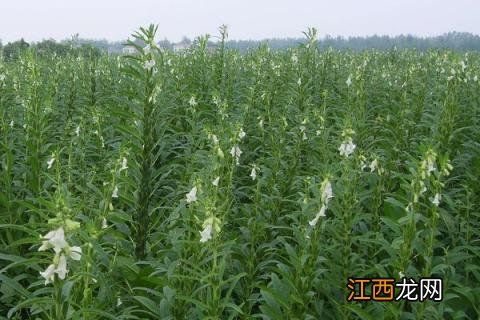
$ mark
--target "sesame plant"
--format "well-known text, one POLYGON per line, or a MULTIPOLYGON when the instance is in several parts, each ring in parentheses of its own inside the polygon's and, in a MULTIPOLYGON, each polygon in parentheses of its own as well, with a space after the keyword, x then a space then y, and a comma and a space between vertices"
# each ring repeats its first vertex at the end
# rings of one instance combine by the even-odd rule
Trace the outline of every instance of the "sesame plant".
POLYGON ((83 51, 73 45, 62 57, 26 48, 14 59, 5 59, 0 51, 0 319, 478 319, 480 312, 480 55, 476 52, 396 50, 352 52, 318 48, 316 29, 307 29, 305 41, 294 48, 274 51, 266 44, 244 53, 229 48, 227 26, 220 27, 218 37, 200 36, 185 50, 174 52, 157 45, 157 27, 140 28, 125 44, 133 53, 118 55, 83 51), (349 301, 348 278, 390 278, 398 281, 425 278, 442 278, 442 301, 349 301))

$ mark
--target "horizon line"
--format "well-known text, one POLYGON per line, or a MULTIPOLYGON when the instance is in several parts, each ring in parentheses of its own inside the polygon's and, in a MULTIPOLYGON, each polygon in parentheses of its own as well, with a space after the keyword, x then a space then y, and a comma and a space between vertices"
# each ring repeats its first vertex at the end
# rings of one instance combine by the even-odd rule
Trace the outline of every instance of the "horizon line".
MULTIPOLYGON (((429 35, 423 35, 410 33, 390 34, 383 34, 377 33, 366 35, 335 35, 327 34, 317 37, 317 40, 336 39, 340 38, 347 39, 381 37, 395 38, 400 37, 407 37, 409 36, 420 39, 425 39, 436 38, 452 34, 467 34, 476 37, 480 37, 480 35, 473 32, 452 30, 452 31, 429 35)), ((68 38, 57 39, 53 37, 45 37, 40 40, 27 40, 23 37, 13 40, 9 40, 4 43, 5 44, 11 43, 23 40, 28 43, 39 43, 45 41, 65 42, 71 40, 76 36, 78 40, 89 41, 105 41, 109 43, 117 43, 126 41, 130 39, 131 35, 124 39, 111 39, 105 38, 81 37, 79 33, 72 35, 68 38)), ((260 42, 272 40, 294 40, 305 39, 305 36, 299 36, 298 37, 286 36, 255 38, 247 38, 227 39, 227 41, 251 41, 260 42)), ((176 41, 165 37, 157 39, 157 41, 166 41, 173 43, 181 43, 185 38, 192 41, 199 37, 209 35, 209 41, 215 42, 219 40, 214 40, 216 36, 209 34, 201 34, 191 38, 186 35, 182 36, 180 40, 176 41)), ((0 35, 0 43, 3 43, 3 39, 0 35)))

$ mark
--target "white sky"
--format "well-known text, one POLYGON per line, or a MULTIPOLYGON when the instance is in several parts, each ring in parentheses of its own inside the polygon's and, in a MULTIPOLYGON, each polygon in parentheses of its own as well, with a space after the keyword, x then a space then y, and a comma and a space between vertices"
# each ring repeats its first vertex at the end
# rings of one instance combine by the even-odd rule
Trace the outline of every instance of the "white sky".
POLYGON ((58 40, 68 38, 78 32, 82 38, 124 40, 139 27, 152 23, 159 24, 159 39, 180 40, 184 35, 191 38, 204 34, 217 35, 217 28, 222 24, 228 24, 230 39, 259 39, 275 37, 301 37, 308 26, 317 27, 321 37, 327 34, 348 36, 382 34, 395 35, 408 33, 421 36, 441 34, 450 31, 462 31, 480 34, 480 0, 282 0, 92 0, 0 0, 0 38, 5 42, 15 40, 24 37, 28 42, 51 38, 58 40))

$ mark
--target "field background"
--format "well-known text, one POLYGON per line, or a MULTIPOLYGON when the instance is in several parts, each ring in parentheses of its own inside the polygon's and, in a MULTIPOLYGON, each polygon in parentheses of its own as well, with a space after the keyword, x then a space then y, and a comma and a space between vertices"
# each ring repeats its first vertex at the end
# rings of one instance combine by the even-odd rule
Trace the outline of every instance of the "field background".
POLYGON ((93 50, 73 48, 61 56, 33 49, 22 50, 14 59, 0 59, 0 319, 33 319, 478 319, 480 311, 479 225, 480 211, 480 55, 476 52, 395 50, 351 52, 317 48, 315 29, 307 30, 307 42, 289 50, 274 51, 265 46, 241 54, 225 47, 226 29, 221 29, 221 40, 215 49, 208 48, 206 37, 198 37, 191 48, 178 53, 147 46, 153 44, 155 28, 140 29, 132 56, 109 55, 93 50), (399 281, 401 277, 442 277, 444 286, 442 302, 347 302, 347 277, 391 277, 399 281), (38 251, 43 235, 71 220, 81 225, 65 232, 70 244, 82 247, 81 261, 68 260, 68 276, 47 285, 40 275, 52 261, 53 251, 38 251), (325 214, 314 227, 309 224, 322 206, 322 183, 326 178, 331 182, 333 194, 325 214), (357 147, 349 157, 340 155, 339 147, 349 136, 357 147), (212 239, 202 243, 200 234, 209 218, 214 220, 212 239), (187 203, 186 195, 196 186, 198 200, 187 203), (229 151, 236 146, 242 151, 237 163, 229 151), (434 170, 426 172, 425 164, 433 158, 434 170), (439 206, 431 202, 435 194, 442 194, 439 206), (379 166, 373 171, 368 167, 375 158, 379 166), (211 184, 219 176, 218 186, 211 184))

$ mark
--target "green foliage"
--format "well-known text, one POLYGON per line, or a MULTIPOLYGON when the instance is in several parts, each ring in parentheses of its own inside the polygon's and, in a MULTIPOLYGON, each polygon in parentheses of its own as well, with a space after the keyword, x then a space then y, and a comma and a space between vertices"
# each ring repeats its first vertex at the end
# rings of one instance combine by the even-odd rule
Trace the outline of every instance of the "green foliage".
POLYGON ((194 40, 190 48, 176 53, 156 46, 156 26, 140 29, 125 45, 134 49, 131 54, 116 57, 82 45, 78 39, 61 46, 47 41, 29 48, 20 43, 4 46, 0 66, 0 319, 18 319, 478 319, 480 298, 480 251, 478 246, 480 209, 480 56, 474 52, 401 50, 354 52, 323 50, 315 29, 306 30, 306 38, 294 48, 277 52, 264 45, 243 54, 229 47, 227 27, 220 27, 219 44, 213 51, 206 36, 194 40), (423 276, 444 278, 444 299, 440 302, 347 302, 348 277, 392 277, 398 281, 402 274, 417 279, 423 276), (61 223, 72 228, 65 233, 70 243, 83 249, 80 261, 68 261, 68 276, 46 285, 41 274, 51 262, 53 251, 38 251, 43 237, 61 223), (332 197, 328 195, 327 181, 331 183, 332 197))

